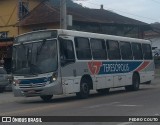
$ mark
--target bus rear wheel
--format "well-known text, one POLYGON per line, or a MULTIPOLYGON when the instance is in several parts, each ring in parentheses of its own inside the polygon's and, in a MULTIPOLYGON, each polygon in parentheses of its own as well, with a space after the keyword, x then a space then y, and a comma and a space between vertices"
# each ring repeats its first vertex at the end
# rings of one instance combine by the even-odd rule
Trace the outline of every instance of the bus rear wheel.
POLYGON ((130 85, 125 87, 126 91, 135 91, 139 90, 140 81, 139 76, 137 73, 134 73, 132 79, 132 85, 130 85))
POLYGON ((80 92, 76 93, 77 97, 81 99, 83 99, 88 98, 90 90, 89 85, 87 82, 87 80, 82 80, 81 84, 80 85, 80 92))
POLYGON ((106 89, 98 89, 97 92, 102 95, 108 94, 109 92, 109 88, 104 88, 106 89))
POLYGON ((54 95, 43 95, 39 97, 44 101, 47 102, 51 101, 51 100, 53 96, 54 95))

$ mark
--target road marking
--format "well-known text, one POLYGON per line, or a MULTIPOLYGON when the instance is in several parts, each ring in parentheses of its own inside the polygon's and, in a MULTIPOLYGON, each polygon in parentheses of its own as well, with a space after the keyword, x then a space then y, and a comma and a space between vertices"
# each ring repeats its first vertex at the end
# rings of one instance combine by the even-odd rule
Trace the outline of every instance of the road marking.
POLYGON ((83 108, 89 108, 89 109, 101 107, 106 106, 108 106, 120 103, 121 102, 113 102, 105 104, 94 105, 86 107, 83 108))
POLYGON ((124 107, 139 107, 143 105, 117 105, 115 106, 124 107))
POLYGON ((128 125, 134 123, 132 122, 123 122, 125 123, 116 124, 119 125, 128 125))

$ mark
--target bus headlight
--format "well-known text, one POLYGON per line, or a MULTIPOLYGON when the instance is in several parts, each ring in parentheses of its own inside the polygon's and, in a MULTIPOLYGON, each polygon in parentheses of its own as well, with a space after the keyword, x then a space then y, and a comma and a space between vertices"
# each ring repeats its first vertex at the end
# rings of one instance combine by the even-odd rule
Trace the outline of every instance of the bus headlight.
POLYGON ((51 83, 56 81, 58 77, 58 73, 56 72, 55 74, 54 72, 50 80, 51 83))

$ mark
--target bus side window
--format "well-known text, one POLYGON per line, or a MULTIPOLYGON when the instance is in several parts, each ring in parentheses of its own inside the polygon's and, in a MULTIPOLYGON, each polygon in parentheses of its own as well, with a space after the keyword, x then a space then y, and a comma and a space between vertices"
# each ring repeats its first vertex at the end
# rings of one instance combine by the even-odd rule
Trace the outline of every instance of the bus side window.
POLYGON ((105 41, 101 39, 90 39, 91 47, 92 47, 92 51, 93 59, 98 60, 106 60, 107 59, 107 55, 105 41))
POLYGON ((142 50, 141 45, 140 43, 132 43, 132 48, 134 60, 142 60, 143 58, 142 50))
POLYGON ((87 38, 79 37, 75 37, 75 44, 76 52, 78 60, 88 60, 92 59, 91 51, 89 39, 87 38))
POLYGON ((73 62, 75 62, 75 56, 73 46, 73 42, 70 40, 60 39, 60 54, 61 64, 63 65, 73 62))
POLYGON ((118 41, 110 40, 109 40, 106 42, 107 46, 108 54, 108 58, 111 60, 117 60, 121 59, 120 51, 119 46, 119 45, 118 41))
POLYGON ((132 53, 131 44, 128 42, 121 41, 120 43, 120 47, 121 51, 122 59, 127 60, 132 60, 133 58, 132 53))
POLYGON ((151 60, 152 58, 152 52, 150 44, 142 44, 143 55, 144 59, 146 59, 151 60))

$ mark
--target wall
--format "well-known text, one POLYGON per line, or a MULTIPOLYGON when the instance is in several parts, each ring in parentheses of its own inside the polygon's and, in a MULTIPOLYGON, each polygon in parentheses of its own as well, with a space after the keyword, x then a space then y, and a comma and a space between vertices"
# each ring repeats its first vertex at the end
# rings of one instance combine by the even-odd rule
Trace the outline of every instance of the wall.
MULTIPOLYGON (((20 0, 0 0, 0 32, 2 32, 7 31, 8 33, 8 37, 14 37, 18 35, 18 27, 14 26, 18 23, 19 18, 18 17, 18 1, 20 0)), ((29 2, 29 9, 30 11, 35 8, 38 4, 42 2, 44 0, 29 0, 30 4, 29 2)), ((28 0, 24 0, 22 1, 26 1, 28 0)))
POLYGON ((11 36, 16 36, 17 34, 17 29, 18 28, 14 27, 17 22, 17 3, 16 1, 18 0, 0 0, 0 32, 4 31, 8 31, 8 36, 13 37, 11 36))

